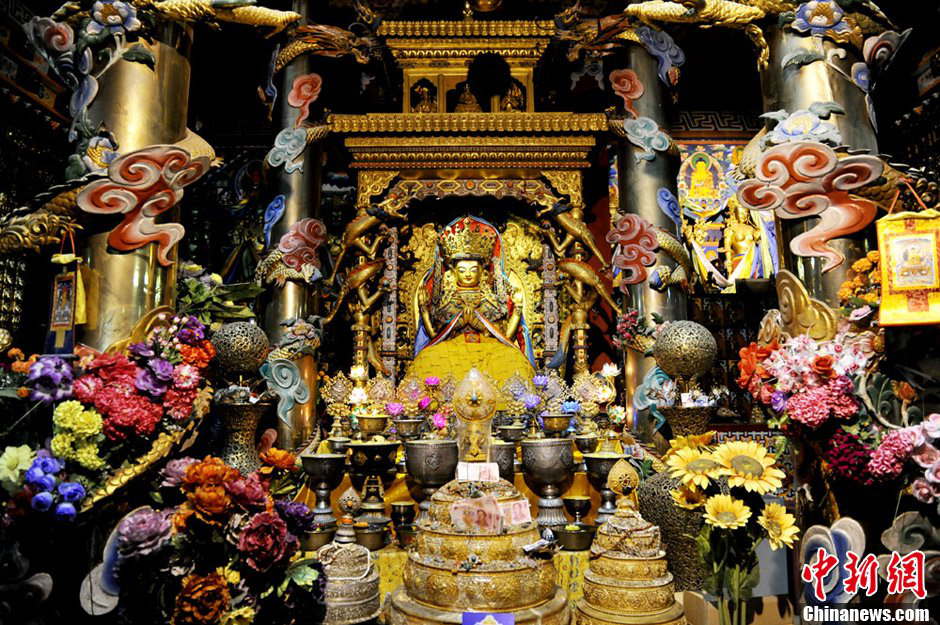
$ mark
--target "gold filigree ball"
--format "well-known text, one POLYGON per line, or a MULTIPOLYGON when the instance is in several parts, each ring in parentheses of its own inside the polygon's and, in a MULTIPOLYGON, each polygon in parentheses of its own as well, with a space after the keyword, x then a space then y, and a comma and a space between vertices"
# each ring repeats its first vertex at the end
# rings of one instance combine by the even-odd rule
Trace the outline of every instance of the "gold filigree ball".
POLYGON ((653 356, 659 367, 669 375, 675 377, 694 378, 705 373, 711 368, 717 353, 717 345, 715 339, 708 329, 694 321, 675 321, 666 325, 659 334, 653 348, 653 356))
POLYGON ((261 328, 251 322, 231 322, 223 325, 212 337, 212 342, 217 351, 217 361, 225 372, 235 374, 253 374, 257 372, 267 356, 270 346, 267 336, 261 328))

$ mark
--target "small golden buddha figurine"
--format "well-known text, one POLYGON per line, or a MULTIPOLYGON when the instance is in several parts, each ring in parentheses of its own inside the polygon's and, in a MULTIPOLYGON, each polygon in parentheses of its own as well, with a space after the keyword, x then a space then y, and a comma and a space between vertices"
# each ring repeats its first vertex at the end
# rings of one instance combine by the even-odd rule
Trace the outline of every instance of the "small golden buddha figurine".
POLYGON ((469 83, 465 81, 460 89, 457 103, 454 110, 456 112, 482 112, 482 109, 475 96, 470 90, 469 83))

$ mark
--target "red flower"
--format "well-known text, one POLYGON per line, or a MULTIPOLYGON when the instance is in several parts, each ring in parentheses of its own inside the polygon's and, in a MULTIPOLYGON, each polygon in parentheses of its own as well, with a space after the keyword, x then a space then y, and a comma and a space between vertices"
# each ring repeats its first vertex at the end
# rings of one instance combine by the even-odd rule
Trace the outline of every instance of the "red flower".
POLYGON ((78 378, 73 384, 73 394, 77 400, 85 404, 94 404, 97 396, 103 385, 103 381, 95 375, 87 374, 78 378))
POLYGON ((204 340, 196 345, 181 344, 179 347, 180 354, 184 362, 202 369, 208 366, 209 362, 214 358, 216 353, 213 345, 208 340, 204 340))
POLYGON ((163 410, 161 406, 140 395, 133 394, 126 397, 118 397, 110 406, 109 413, 103 424, 104 435, 113 440, 123 440, 133 433, 139 436, 147 436, 152 435, 163 416, 163 410))
POLYGON ((748 388, 755 382, 751 378, 757 377, 758 381, 770 378, 770 374, 762 364, 779 346, 776 342, 765 346, 752 342, 751 344, 739 350, 739 355, 740 359, 738 365, 740 375, 737 380, 738 385, 742 388, 748 388))
POLYGON ((814 372, 824 378, 831 378, 834 374, 833 370, 834 358, 830 355, 824 355, 820 356, 815 356, 811 365, 814 372))
POLYGON ((264 572, 280 562, 287 559, 297 548, 297 538, 288 532, 287 525, 276 512, 264 512, 253 516, 239 537, 238 548, 245 557, 248 565, 259 572, 264 572))
POLYGON ((97 356, 88 366, 89 371, 97 374, 102 380, 110 382, 117 381, 129 381, 132 383, 136 376, 138 367, 124 355, 119 353, 107 353, 97 356))
POLYGON ((109 415, 114 405, 127 397, 137 394, 132 381, 127 380, 108 383, 103 383, 100 389, 94 397, 93 400, 95 407, 101 414, 105 416, 109 415))
POLYGON ((196 389, 186 390, 178 390, 174 388, 169 388, 165 394, 163 400, 164 407, 168 416, 178 421, 186 420, 192 414, 193 404, 197 394, 196 389))

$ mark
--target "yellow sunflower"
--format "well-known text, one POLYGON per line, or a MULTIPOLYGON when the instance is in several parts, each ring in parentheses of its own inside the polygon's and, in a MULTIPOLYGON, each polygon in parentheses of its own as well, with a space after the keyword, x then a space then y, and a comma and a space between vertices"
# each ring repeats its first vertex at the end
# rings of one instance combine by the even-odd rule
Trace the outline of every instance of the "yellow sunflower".
POLYGON ((670 475, 680 480, 682 484, 706 488, 709 484, 709 480, 720 475, 722 467, 709 454, 695 448, 685 448, 677 450, 664 460, 670 469, 670 475))
POLYGON ((712 442, 716 433, 714 430, 703 434, 697 435, 680 436, 676 437, 670 441, 670 449, 667 455, 671 454, 680 449, 684 449, 688 448, 695 449, 701 449, 710 445, 712 442))
POLYGON ((799 534, 799 530, 795 525, 795 517, 788 513, 783 505, 776 503, 768 503, 757 520, 758 524, 767 531, 768 539, 772 550, 776 550, 784 546, 792 548, 794 542, 799 534))
POLYGON ((753 441, 729 441, 716 448, 713 454, 714 458, 721 466, 720 474, 728 476, 728 482, 731 487, 743 486, 747 491, 764 494, 780 489, 785 473, 775 467, 775 458, 761 445, 753 441))
POLYGON ((705 496, 703 492, 695 488, 691 488, 684 486, 680 486, 675 490, 671 491, 671 495, 675 505, 683 509, 692 510, 699 508, 705 503, 705 496))
POLYGON ((706 501, 704 519, 707 524, 717 527, 728 529, 736 529, 744 526, 752 513, 750 508, 742 501, 725 494, 719 494, 711 497, 706 501))

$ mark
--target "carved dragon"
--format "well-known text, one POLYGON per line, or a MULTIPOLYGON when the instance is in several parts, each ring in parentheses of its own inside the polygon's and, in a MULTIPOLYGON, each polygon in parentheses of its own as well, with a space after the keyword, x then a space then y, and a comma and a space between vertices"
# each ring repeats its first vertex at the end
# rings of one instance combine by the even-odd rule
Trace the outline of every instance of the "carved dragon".
POLYGON ((139 8, 149 8, 165 19, 184 23, 197 22, 214 22, 221 21, 272 29, 270 36, 280 32, 301 19, 301 15, 295 12, 270 9, 256 5, 254 0, 138 0, 136 3, 139 8))

